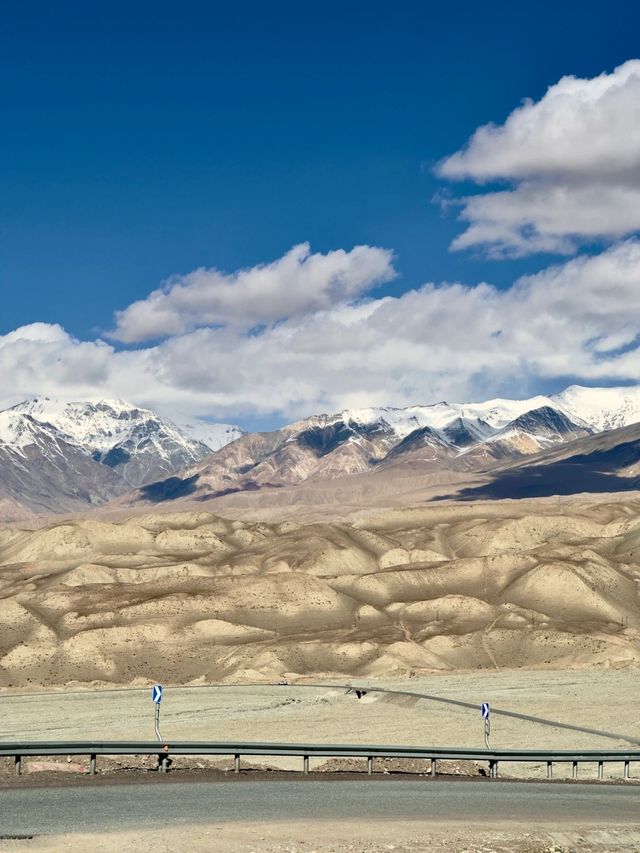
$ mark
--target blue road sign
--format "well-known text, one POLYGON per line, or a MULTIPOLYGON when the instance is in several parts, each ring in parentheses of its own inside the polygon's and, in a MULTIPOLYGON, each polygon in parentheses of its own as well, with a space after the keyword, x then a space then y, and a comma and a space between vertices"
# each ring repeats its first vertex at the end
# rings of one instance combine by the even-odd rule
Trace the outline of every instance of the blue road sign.
POLYGON ((490 705, 488 702, 484 702, 481 704, 481 708, 482 718, 485 719, 489 719, 490 715, 490 705))
POLYGON ((163 693, 163 687, 158 684, 153 686, 152 691, 152 700, 155 704, 159 704, 161 702, 163 693))

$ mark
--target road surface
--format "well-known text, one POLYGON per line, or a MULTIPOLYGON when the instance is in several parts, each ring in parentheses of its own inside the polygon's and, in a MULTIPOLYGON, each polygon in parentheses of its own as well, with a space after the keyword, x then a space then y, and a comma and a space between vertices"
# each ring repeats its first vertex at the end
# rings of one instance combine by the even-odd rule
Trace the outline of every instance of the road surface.
POLYGON ((128 829, 140 830, 183 825, 257 821, 352 820, 388 820, 454 822, 462 824, 512 821, 534 825, 640 825, 640 787, 550 783, 388 781, 376 783, 355 781, 191 782, 170 782, 162 784, 130 784, 93 786, 86 782, 72 787, 2 790, 1 795, 0 836, 124 831, 128 829))

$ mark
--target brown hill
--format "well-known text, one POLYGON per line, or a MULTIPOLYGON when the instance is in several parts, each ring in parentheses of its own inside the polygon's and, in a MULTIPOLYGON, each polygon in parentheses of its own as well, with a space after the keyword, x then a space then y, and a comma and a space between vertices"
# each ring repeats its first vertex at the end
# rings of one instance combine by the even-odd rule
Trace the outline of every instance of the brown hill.
POLYGON ((521 499, 590 493, 632 492, 640 489, 640 480, 636 479, 637 462, 640 458, 640 423, 574 440, 522 459, 504 458, 500 444, 488 442, 464 452, 453 452, 433 437, 430 428, 418 430, 389 451, 384 460, 367 470, 333 478, 313 475, 299 483, 241 482, 225 468, 253 436, 247 436, 211 457, 200 470, 187 477, 177 477, 129 495, 100 511, 103 518, 118 518, 134 512, 144 513, 159 505, 177 510, 206 509, 230 517, 276 520, 294 517, 299 520, 347 519, 362 511, 419 506, 435 500, 521 499), (226 469, 227 487, 216 491, 211 488, 210 472, 221 476, 226 469))

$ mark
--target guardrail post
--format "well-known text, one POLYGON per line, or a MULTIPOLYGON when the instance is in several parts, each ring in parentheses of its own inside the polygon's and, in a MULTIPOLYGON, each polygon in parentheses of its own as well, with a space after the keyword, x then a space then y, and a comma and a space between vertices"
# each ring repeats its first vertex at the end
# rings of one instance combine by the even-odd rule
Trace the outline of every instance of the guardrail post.
POLYGON ((574 760, 572 763, 572 777, 573 779, 577 779, 578 773, 578 762, 574 760))
POLYGON ((304 754, 303 759, 303 773, 304 775, 308 775, 309 771, 309 756, 304 754))
POLYGON ((96 775, 96 761, 97 759, 96 754, 91 754, 90 757, 90 775, 96 775))
POLYGON ((16 775, 21 775, 21 756, 19 755, 15 755, 14 759, 15 765, 15 771, 16 775))
POLYGON ((368 775, 372 775, 373 769, 373 757, 369 756, 367 759, 367 771, 368 775))
POLYGON ((240 756, 239 754, 235 754, 234 759, 234 772, 239 774, 240 770, 240 756))
POLYGON ((598 780, 602 780, 603 778, 603 767, 604 763, 601 759, 599 762, 598 760, 598 780))
POLYGON ((436 759, 432 757, 431 762, 431 776, 435 777, 437 774, 436 759))
POLYGON ((624 767, 623 778, 626 780, 630 779, 629 778, 629 761, 625 759, 624 763, 624 767))
POLYGON ((552 775, 553 771, 552 768, 553 762, 549 760, 547 762, 547 779, 552 779, 552 775))

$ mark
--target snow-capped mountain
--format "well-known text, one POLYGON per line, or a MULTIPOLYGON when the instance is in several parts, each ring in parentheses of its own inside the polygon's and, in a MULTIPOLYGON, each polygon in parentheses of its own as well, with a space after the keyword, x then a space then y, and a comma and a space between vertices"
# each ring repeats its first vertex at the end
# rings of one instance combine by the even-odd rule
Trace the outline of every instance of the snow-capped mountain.
POLYGON ((549 397, 538 396, 522 400, 493 399, 482 403, 453 403, 441 402, 429 405, 418 405, 404 408, 377 407, 349 410, 345 410, 333 416, 322 416, 330 420, 339 419, 349 423, 362 424, 386 423, 401 440, 416 429, 428 427, 438 430, 443 430, 460 418, 469 424, 477 424, 482 431, 502 428, 516 418, 527 412, 550 405, 555 408, 561 409, 561 404, 554 405, 549 397))
POLYGON ((142 489, 137 497, 156 501, 184 496, 209 497, 232 492, 334 478, 349 474, 388 469, 415 471, 416 464, 426 472, 480 472, 587 437, 598 432, 640 420, 640 387, 603 389, 572 386, 560 394, 515 400, 497 398, 477 403, 439 403, 402 408, 376 407, 348 410, 331 415, 316 415, 273 432, 243 436, 165 485, 157 483, 149 490, 142 489))
POLYGON ((228 442, 243 434, 237 426, 193 421, 178 426, 154 413, 119 400, 84 401, 76 402, 34 398, 0 412, 0 496, 39 510, 76 509, 84 505, 102 502, 131 489, 171 475, 198 462, 228 442))
POLYGON ((2 508, 2 519, 22 516, 18 508, 23 508, 26 513, 74 510, 103 503, 126 490, 128 484, 116 473, 109 468, 96 462, 74 442, 67 440, 62 433, 50 424, 40 423, 30 416, 9 410, 0 412, 0 504, 2 508))
POLYGON ((509 460, 536 453, 564 442, 590 435, 596 429, 577 415, 575 421, 548 397, 542 396, 520 401, 492 400, 485 403, 457 404, 439 403, 429 406, 348 410, 332 415, 316 415, 273 432, 247 435, 233 442, 165 485, 158 483, 140 490, 139 497, 155 501, 185 496, 205 498, 242 490, 289 485, 394 467, 414 468, 417 463, 426 471, 481 471, 509 460))
POLYGON ((192 441, 205 446, 214 452, 243 435, 244 431, 235 425, 220 423, 212 423, 201 420, 193 420, 173 419, 171 422, 178 432, 192 441))
POLYGON ((239 427, 227 424, 211 423, 201 420, 182 421, 178 424, 151 411, 120 400, 102 400, 95 402, 74 402, 57 400, 44 397, 31 399, 18 404, 9 410, 21 414, 28 414, 37 421, 50 424, 91 452, 105 454, 115 448, 151 438, 161 456, 166 451, 162 445, 163 440, 169 440, 189 455, 202 457, 203 449, 208 453, 213 452, 243 434, 239 427))
MULTIPOLYGON (((318 416, 327 424, 341 421, 347 424, 367 426, 386 424, 400 441, 417 429, 428 427, 436 430, 444 436, 456 429, 463 429, 466 437, 465 443, 469 444, 469 430, 476 434, 479 441, 487 439, 509 428, 539 433, 540 420, 535 424, 520 419, 532 412, 551 409, 560 413, 575 426, 597 432, 629 425, 640 421, 640 386, 603 388, 595 388, 573 385, 558 394, 546 396, 542 395, 520 400, 513 400, 497 398, 478 403, 456 403, 440 402, 435 404, 402 408, 380 407, 346 410, 332 416, 318 416)), ((551 433, 557 432, 558 422, 547 436, 550 441, 556 441, 551 433)), ((560 428, 560 434, 565 432, 566 422, 560 428)), ((455 438, 451 443, 460 446, 455 438)))
POLYGON ((23 417, 20 413, 10 410, 0 411, 0 446, 12 449, 15 453, 23 454, 26 447, 32 445, 41 446, 46 445, 51 438, 58 435, 58 431, 48 424, 41 424, 31 417, 23 417))

